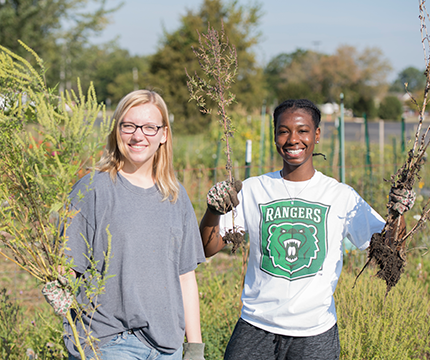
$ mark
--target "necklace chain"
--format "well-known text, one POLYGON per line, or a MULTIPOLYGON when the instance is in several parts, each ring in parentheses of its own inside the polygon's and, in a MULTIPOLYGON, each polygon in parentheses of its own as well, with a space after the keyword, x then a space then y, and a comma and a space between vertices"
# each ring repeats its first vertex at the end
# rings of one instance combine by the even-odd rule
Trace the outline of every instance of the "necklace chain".
POLYGON ((286 181, 283 176, 283 170, 281 170, 280 175, 281 173, 281 177, 284 187, 285 188, 288 195, 291 200, 291 204, 294 205, 294 202, 299 195, 305 190, 312 180, 313 176, 312 178, 308 180, 307 184, 293 197, 290 194, 286 185, 286 181))

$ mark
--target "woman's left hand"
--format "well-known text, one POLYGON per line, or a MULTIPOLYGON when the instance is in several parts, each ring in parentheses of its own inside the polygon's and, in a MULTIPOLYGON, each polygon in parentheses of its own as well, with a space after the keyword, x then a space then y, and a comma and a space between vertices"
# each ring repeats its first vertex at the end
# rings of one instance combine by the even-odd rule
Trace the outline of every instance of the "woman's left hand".
POLYGON ((183 344, 184 352, 183 360, 205 360, 204 357, 204 350, 205 344, 203 343, 185 343, 183 344))

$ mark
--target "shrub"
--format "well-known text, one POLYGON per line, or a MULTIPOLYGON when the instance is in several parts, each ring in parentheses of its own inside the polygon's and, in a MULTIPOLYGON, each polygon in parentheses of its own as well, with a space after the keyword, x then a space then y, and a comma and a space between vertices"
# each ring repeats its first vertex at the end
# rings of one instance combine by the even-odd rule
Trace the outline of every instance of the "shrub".
POLYGON ((379 117, 384 120, 400 120, 403 112, 403 108, 402 103, 396 96, 386 96, 382 101, 379 107, 378 114, 379 117))
POLYGON ((385 298, 386 287, 383 281, 371 276, 373 269, 361 275, 355 287, 353 288, 355 277, 352 273, 344 272, 341 277, 335 295, 337 308, 339 332, 341 345, 341 359, 352 359, 356 360, 365 359, 427 359, 430 355, 430 336, 428 326, 430 319, 430 300, 427 287, 422 286, 408 277, 404 276, 385 298))

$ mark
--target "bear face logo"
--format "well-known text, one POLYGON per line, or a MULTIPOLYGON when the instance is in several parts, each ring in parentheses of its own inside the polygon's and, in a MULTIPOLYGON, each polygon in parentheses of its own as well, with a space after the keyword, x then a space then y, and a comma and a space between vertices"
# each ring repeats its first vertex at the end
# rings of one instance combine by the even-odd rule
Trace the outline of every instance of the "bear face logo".
POLYGON ((309 268, 320 250, 318 244, 319 240, 316 236, 317 230, 315 226, 301 223, 282 223, 278 224, 273 224, 268 228, 269 234, 267 241, 267 248, 274 267, 278 267, 291 274, 305 268, 309 268))

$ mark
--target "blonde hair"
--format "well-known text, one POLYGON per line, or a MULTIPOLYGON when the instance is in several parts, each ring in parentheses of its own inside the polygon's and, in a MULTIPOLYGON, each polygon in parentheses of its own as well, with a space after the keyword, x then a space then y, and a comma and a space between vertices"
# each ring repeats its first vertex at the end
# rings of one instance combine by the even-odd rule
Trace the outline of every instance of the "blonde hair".
POLYGON ((148 90, 136 90, 123 97, 119 103, 113 115, 114 126, 108 137, 105 150, 101 158, 96 167, 97 170, 109 173, 111 178, 115 181, 118 172, 123 168, 127 152, 120 136, 120 123, 128 111, 133 107, 140 105, 149 103, 155 105, 161 113, 166 133, 166 142, 160 145, 154 156, 153 167, 153 178, 163 196, 163 201, 169 198, 172 203, 177 200, 179 192, 179 184, 174 173, 173 166, 173 158, 172 135, 169 119, 167 106, 162 98, 158 93, 148 90))

